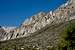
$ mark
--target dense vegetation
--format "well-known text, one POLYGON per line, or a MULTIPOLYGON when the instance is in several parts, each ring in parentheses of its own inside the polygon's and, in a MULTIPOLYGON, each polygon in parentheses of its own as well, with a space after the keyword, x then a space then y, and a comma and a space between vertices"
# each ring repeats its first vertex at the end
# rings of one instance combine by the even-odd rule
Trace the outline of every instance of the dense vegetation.
POLYGON ((75 50, 75 22, 73 21, 71 21, 70 24, 65 27, 64 30, 60 35, 60 42, 57 48, 55 49, 58 50, 75 50))

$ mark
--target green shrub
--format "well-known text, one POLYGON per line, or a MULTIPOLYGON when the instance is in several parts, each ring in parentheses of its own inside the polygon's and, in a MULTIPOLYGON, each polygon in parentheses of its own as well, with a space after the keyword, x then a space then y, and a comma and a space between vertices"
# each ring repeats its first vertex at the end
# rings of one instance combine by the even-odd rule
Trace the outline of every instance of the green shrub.
POLYGON ((2 48, 2 50, 8 50, 8 48, 2 48))
POLYGON ((73 50, 74 49, 75 50, 74 47, 73 45, 72 47, 72 41, 74 41, 70 38, 72 38, 72 34, 75 34, 74 31, 75 33, 75 22, 71 22, 69 25, 65 26, 64 30, 63 31, 60 35, 60 39, 58 47, 57 46, 56 50, 73 50))

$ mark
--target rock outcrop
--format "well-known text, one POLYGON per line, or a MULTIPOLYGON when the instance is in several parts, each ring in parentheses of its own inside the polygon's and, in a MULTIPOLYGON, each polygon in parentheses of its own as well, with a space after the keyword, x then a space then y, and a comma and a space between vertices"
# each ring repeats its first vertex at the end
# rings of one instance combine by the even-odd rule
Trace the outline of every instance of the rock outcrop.
POLYGON ((6 31, 0 26, 0 41, 2 38, 3 40, 6 34, 6 31))
POLYGON ((18 28, 14 28, 10 29, 10 28, 7 29, 0 26, 0 44, 1 42, 0 46, 1 44, 0 48, 1 50, 4 46, 4 49, 6 46, 9 50, 13 50, 15 45, 15 47, 18 47, 16 48, 23 50, 21 49, 26 50, 26 47, 38 48, 36 49, 40 50, 38 49, 43 50, 47 50, 45 48, 51 47, 49 48, 56 47, 59 42, 59 38, 60 34, 59 36, 60 32, 62 32, 64 28, 64 27, 69 25, 71 23, 69 21, 73 22, 71 21, 75 22, 75 0, 69 0, 64 4, 62 5, 57 9, 53 12, 54 11, 51 11, 47 13, 41 12, 35 15, 34 15, 30 18, 24 21, 18 28))
MULTIPOLYGON (((50 11, 49 13, 40 12, 40 13, 38 13, 37 15, 33 15, 32 17, 24 21, 20 26, 20 27, 17 28, 14 28, 14 29, 5 30, 5 32, 4 31, 2 33, 0 33, 0 36, 1 36, 0 41, 5 41, 5 40, 14 39, 14 38, 27 37, 27 36, 30 36, 32 34, 37 31, 40 30, 41 28, 46 27, 48 25, 58 24, 62 22, 66 22, 66 21, 69 21, 73 19, 75 19, 75 1, 74 0, 68 0, 66 3, 59 7, 58 9, 57 9, 53 12, 53 11, 50 11), (7 33, 4 35, 5 32, 7 33)), ((1 32, 1 31, 0 31, 1 32)))

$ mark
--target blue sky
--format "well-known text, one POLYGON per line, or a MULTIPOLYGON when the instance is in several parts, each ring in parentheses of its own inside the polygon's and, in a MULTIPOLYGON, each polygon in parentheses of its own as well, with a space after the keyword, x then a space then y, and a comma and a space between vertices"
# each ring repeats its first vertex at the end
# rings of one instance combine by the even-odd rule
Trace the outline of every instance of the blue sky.
POLYGON ((48 12, 50 10, 54 10, 55 9, 65 2, 65 0, 0 0, 0 25, 5 26, 3 25, 12 26, 18 26, 27 18, 35 14, 36 14, 41 11, 48 12))

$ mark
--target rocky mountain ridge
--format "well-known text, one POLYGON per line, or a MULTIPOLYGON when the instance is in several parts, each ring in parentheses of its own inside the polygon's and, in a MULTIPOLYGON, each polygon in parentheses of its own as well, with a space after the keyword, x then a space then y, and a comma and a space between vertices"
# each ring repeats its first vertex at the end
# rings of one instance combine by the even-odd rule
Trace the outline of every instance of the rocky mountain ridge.
POLYGON ((19 28, 15 28, 11 30, 9 28, 9 32, 8 30, 0 29, 0 41, 3 41, 17 38, 30 36, 31 34, 41 29, 42 28, 47 26, 48 25, 57 24, 68 21, 75 19, 75 1, 73 0, 69 0, 64 4, 63 5, 65 6, 61 6, 53 12, 51 11, 48 13, 41 12, 36 15, 34 15, 30 18, 23 22, 19 28), (2 31, 1 32, 1 30, 2 30, 2 31), (7 33, 7 31, 8 31, 8 32, 7 33))

